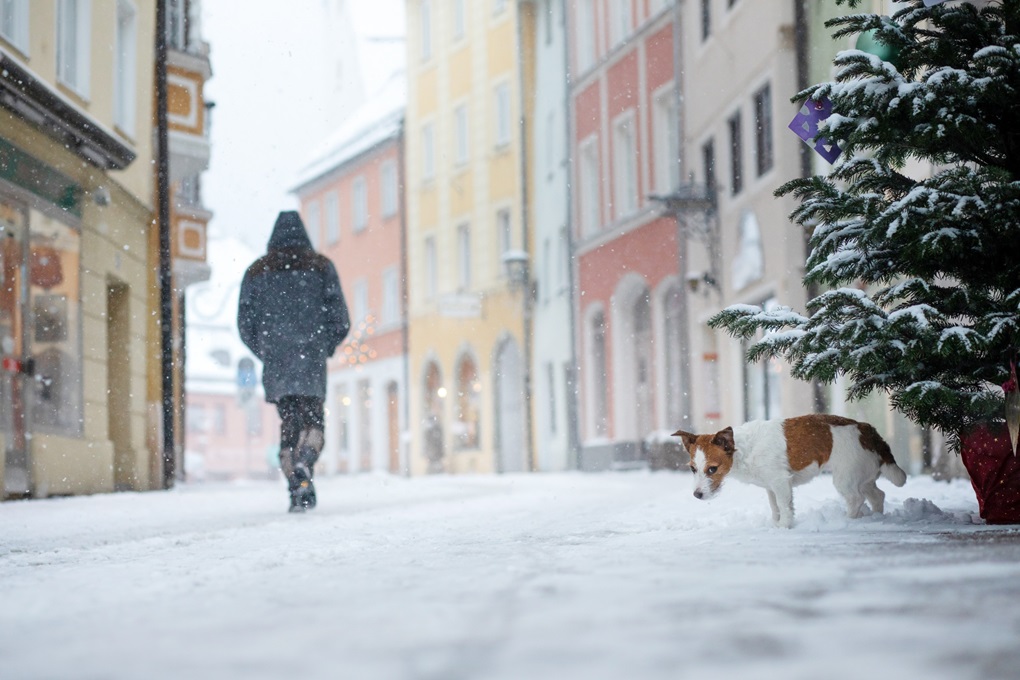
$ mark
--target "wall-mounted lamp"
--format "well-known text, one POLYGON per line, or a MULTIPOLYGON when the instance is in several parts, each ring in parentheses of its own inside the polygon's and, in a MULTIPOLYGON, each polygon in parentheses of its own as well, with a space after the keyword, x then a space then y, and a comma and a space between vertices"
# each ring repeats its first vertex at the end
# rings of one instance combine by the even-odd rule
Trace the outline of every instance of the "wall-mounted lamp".
POLYGON ((530 280, 529 257, 527 252, 522 250, 507 250, 502 254, 501 259, 506 271, 511 290, 525 290, 530 284, 530 280))

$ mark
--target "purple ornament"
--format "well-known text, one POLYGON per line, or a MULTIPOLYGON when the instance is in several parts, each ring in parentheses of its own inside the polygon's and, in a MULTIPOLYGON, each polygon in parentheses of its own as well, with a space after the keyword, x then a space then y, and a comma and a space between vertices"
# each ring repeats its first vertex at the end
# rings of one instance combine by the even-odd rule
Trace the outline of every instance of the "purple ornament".
POLYGON ((827 97, 819 100, 809 100, 804 103, 798 113, 788 127, 828 162, 833 164, 840 154, 841 150, 836 143, 822 137, 814 141, 820 122, 828 118, 832 111, 832 103, 827 97))

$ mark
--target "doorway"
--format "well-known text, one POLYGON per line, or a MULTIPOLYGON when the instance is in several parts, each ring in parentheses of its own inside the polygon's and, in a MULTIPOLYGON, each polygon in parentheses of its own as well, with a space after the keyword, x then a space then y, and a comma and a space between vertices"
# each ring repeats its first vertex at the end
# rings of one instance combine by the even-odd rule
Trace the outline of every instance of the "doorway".
POLYGON ((137 460, 131 445, 130 353, 124 350, 130 345, 130 334, 129 287, 121 281, 109 278, 107 285, 107 382, 108 436, 114 448, 114 482, 116 490, 130 490, 138 487, 137 460))

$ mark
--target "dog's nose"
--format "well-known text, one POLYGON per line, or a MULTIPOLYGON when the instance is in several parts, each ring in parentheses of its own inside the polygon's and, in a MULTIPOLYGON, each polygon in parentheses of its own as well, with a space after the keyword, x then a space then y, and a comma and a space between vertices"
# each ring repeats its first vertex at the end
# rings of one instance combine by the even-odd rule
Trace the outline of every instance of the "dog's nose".
POLYGON ((693 495, 698 499, 703 499, 704 495, 702 491, 700 490, 694 490, 693 495))

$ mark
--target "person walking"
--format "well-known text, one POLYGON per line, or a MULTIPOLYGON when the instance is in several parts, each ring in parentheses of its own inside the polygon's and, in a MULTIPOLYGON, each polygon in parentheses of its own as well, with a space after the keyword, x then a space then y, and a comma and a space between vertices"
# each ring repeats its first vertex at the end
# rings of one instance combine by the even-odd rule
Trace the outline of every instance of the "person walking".
POLYGON ((266 401, 276 404, 281 419, 280 466, 287 480, 290 497, 290 512, 302 512, 315 507, 317 501, 313 481, 314 466, 324 445, 324 403, 327 383, 326 362, 350 331, 349 314, 335 266, 329 259, 315 251, 299 214, 293 210, 279 213, 267 247, 267 252, 247 269, 241 284, 237 322, 241 339, 263 363, 262 379, 266 401))

